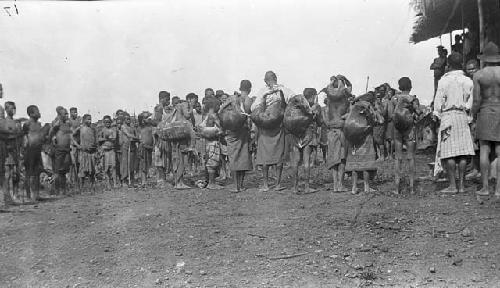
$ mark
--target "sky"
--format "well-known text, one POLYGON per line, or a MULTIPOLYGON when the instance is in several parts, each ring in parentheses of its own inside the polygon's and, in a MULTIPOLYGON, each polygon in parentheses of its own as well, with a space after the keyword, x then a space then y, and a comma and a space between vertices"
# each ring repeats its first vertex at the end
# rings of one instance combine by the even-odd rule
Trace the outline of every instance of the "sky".
POLYGON ((132 113, 152 109, 158 101, 158 91, 166 90, 182 98, 191 91, 203 97, 205 88, 222 89, 229 93, 237 90, 242 79, 251 80, 255 92, 264 86, 263 78, 266 71, 273 70, 278 76, 278 82, 300 94, 305 87, 324 88, 332 75, 343 74, 352 81, 354 94, 364 94, 369 76, 368 90, 386 82, 397 89, 397 80, 404 75, 413 79, 413 91, 425 105, 431 102, 433 90, 433 74, 429 68, 441 40, 436 38, 415 45, 409 42, 415 14, 406 0, 352 0, 348 1, 328 0, 261 0, 109 1, 76 2, 66 1, 18 1, 16 3, 19 15, 13 9, 14 1, 2 1, 2 5, 12 7, 8 12, 0 10, 0 81, 3 85, 5 101, 16 101, 18 117, 26 117, 26 106, 33 104, 40 106, 43 121, 51 121, 55 116, 55 106, 78 107, 80 114, 89 113, 96 119, 122 108, 132 113))

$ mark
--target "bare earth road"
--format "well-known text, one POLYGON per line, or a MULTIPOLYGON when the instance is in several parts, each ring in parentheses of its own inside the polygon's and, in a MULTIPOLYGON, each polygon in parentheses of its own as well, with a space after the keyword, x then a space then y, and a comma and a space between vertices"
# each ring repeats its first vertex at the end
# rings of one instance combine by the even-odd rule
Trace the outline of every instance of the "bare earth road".
MULTIPOLYGON (((392 180, 377 179, 378 193, 353 195, 346 193, 334 194, 324 189, 309 195, 294 195, 290 191, 258 193, 259 176, 251 175, 248 182, 250 190, 234 195, 225 190, 211 191, 196 189, 181 191, 166 189, 124 189, 108 192, 89 193, 29 206, 14 207, 0 213, 0 287, 500 287, 500 204, 491 201, 479 206, 472 195, 476 184, 468 182, 468 195, 442 196, 433 191, 445 185, 421 181, 418 195, 394 196, 387 192, 392 180)), ((429 156, 419 155, 419 175, 423 177, 429 156)), ((321 172, 315 179, 317 188, 329 179, 327 172, 321 172)), ((390 162, 381 165, 382 174, 390 173, 390 162)))

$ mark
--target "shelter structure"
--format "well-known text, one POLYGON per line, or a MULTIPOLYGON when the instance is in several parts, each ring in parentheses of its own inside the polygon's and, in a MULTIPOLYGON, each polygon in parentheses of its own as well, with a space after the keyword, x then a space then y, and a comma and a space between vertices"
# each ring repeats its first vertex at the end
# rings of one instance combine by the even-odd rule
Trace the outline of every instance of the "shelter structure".
POLYGON ((485 43, 492 41, 498 45, 500 44, 500 0, 411 0, 410 4, 417 13, 417 17, 410 40, 411 42, 416 43, 436 37, 440 37, 458 30, 462 30, 462 38, 464 61, 475 58, 482 50, 485 43))

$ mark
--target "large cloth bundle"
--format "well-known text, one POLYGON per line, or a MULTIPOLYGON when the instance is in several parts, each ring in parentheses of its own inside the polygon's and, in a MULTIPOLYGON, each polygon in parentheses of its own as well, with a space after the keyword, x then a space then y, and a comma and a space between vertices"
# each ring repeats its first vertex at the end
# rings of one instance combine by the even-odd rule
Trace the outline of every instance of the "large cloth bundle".
POLYGON ((274 129, 278 127, 282 124, 284 116, 284 105, 281 101, 277 101, 266 107, 260 105, 256 108, 254 110, 251 115, 251 118, 255 125, 261 128, 268 129, 274 129))
POLYGON ((370 103, 363 101, 357 101, 351 108, 344 125, 344 134, 346 138, 349 142, 355 146, 363 144, 364 140, 373 130, 372 122, 373 122, 372 116, 369 107, 370 103))
POLYGON ((393 118, 394 125, 395 129, 402 133, 408 131, 413 127, 414 123, 413 112, 412 114, 413 109, 411 101, 406 97, 402 97, 398 102, 394 111, 393 118))
POLYGON ((230 104, 218 112, 220 122, 223 129, 235 132, 243 128, 244 125, 247 120, 247 115, 241 112, 241 109, 234 103, 230 104))
POLYGON ((307 129, 313 120, 313 116, 311 108, 306 98, 302 95, 296 95, 291 98, 285 110, 284 115, 283 124, 286 130, 295 136, 301 137, 305 135, 307 129))

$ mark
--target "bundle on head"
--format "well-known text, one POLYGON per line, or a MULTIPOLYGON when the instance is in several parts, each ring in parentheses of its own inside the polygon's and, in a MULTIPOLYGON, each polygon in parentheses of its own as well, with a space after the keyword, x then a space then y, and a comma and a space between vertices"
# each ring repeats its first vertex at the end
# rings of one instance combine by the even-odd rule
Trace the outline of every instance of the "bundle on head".
POLYGON ((302 137, 313 120, 312 110, 307 100, 303 95, 299 94, 292 97, 289 101, 286 108, 284 113, 283 124, 286 130, 295 136, 302 137))
POLYGON ((350 93, 348 89, 344 86, 342 81, 338 81, 340 82, 337 82, 337 85, 330 83, 326 88, 327 99, 331 100, 332 102, 336 102, 340 100, 338 99, 343 99, 350 96, 350 93))
POLYGON ((247 120, 247 115, 243 114, 240 108, 234 101, 229 105, 220 110, 218 114, 221 125, 223 129, 231 131, 237 131, 242 128, 247 120))
POLYGON ((373 128, 371 124, 373 121, 373 116, 370 111, 369 108, 370 103, 365 101, 358 101, 352 106, 350 111, 345 122, 344 128, 344 132, 345 136, 348 141, 356 146, 362 145, 366 137, 372 132, 373 128))
POLYGON ((413 109, 413 104, 410 99, 406 97, 402 97, 399 101, 395 108, 393 117, 394 125, 395 129, 402 133, 406 132, 410 130, 414 124, 413 113, 412 115, 413 109))
MULTIPOLYGON (((272 103, 268 106, 264 107, 260 104, 251 114, 251 118, 255 125, 262 128, 269 129, 275 129, 279 127, 282 123, 284 116, 284 112, 286 104, 281 101, 276 101, 272 103)), ((281 91, 276 93, 282 93, 281 91)))

